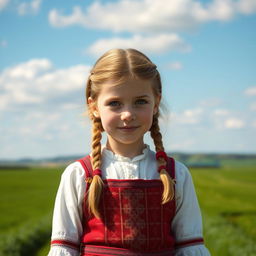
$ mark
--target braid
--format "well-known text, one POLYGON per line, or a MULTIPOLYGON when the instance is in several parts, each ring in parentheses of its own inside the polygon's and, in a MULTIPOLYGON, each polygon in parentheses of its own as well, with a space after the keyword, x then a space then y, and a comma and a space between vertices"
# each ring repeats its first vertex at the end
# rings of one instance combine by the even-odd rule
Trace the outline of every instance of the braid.
MULTIPOLYGON (((161 169, 160 174, 160 178, 163 184, 164 188, 162 198, 162 203, 164 204, 168 202, 173 199, 174 195, 174 180, 173 180, 165 169, 161 169)), ((158 122, 159 112, 158 113, 154 115, 152 125, 150 129, 150 133, 155 145, 156 152, 160 151, 164 151, 163 143, 162 141, 162 137, 159 126, 158 122)), ((157 159, 158 164, 158 168, 163 165, 166 166, 167 162, 162 158, 157 159)))
POLYGON ((151 136, 154 142, 155 146, 156 152, 160 151, 164 151, 164 149, 162 141, 162 137, 159 126, 158 121, 159 113, 158 113, 156 114, 155 114, 153 118, 153 122, 150 130, 151 136))
POLYGON ((92 135, 92 163, 93 169, 99 168, 101 164, 101 141, 102 137, 101 130, 101 123, 100 119, 95 119, 93 120, 92 135))
MULTIPOLYGON (((99 207, 99 202, 101 197, 103 186, 103 182, 100 176, 98 175, 94 175, 88 192, 88 206, 89 210, 92 214, 98 218, 100 218, 99 207)), ((100 168, 101 164, 101 142, 100 142, 102 137, 101 133, 103 129, 101 123, 100 119, 93 119, 92 138, 92 163, 93 169, 95 169, 100 168)))

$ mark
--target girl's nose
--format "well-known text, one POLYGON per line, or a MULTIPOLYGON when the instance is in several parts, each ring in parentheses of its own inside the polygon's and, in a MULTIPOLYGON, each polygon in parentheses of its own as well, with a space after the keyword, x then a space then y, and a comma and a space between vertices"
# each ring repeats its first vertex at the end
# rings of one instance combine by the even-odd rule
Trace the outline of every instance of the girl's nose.
POLYGON ((132 111, 128 110, 124 111, 121 113, 121 120, 124 121, 130 121, 135 119, 135 115, 132 111))

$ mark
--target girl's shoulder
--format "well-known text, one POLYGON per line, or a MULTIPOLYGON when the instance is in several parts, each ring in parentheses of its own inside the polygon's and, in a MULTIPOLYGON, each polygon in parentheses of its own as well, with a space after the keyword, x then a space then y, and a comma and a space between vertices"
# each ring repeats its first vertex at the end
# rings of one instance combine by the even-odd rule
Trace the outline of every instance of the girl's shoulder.
POLYGON ((79 161, 74 161, 66 166, 66 167, 62 173, 61 177, 63 178, 61 179, 71 179, 84 178, 85 172, 82 166, 79 161))
POLYGON ((177 160, 175 160, 175 175, 177 182, 181 182, 182 183, 186 181, 184 180, 191 179, 191 175, 189 170, 187 166, 183 163, 177 160))

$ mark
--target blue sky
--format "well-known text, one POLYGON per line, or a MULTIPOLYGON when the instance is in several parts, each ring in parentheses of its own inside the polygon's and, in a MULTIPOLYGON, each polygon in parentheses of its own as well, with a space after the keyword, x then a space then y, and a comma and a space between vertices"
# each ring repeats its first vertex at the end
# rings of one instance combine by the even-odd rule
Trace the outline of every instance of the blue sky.
MULTIPOLYGON (((8 0, 0 0, 0 158, 47 157, 66 155, 84 154, 90 151, 90 121, 84 114, 85 108, 84 89, 89 70, 100 55, 110 48, 136 48, 147 54, 156 64, 162 76, 164 90, 163 95, 168 112, 164 113, 161 124, 165 148, 171 152, 191 152, 256 153, 256 0, 212 0, 206 1, 184 0, 147 0, 83 1, 79 0, 67 1, 52 1, 34 0, 30 1, 8 0)), ((146 142, 152 146, 150 138, 146 135, 146 142)))

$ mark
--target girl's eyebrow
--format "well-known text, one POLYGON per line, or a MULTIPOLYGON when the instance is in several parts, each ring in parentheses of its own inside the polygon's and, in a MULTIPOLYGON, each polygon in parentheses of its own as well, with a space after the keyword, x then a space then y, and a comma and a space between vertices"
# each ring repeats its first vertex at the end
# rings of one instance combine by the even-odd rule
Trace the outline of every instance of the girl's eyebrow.
MULTIPOLYGON (((121 98, 117 96, 114 96, 109 98, 108 97, 107 101, 116 100, 120 100, 121 98)), ((138 98, 149 98, 149 96, 147 95, 142 95, 134 97, 137 99, 138 98)))
POLYGON ((145 98, 145 97, 149 98, 149 96, 147 95, 140 95, 142 96, 137 96, 134 98, 145 98))
POLYGON ((119 100, 121 98, 117 96, 114 96, 106 99, 108 101, 115 100, 119 100))

